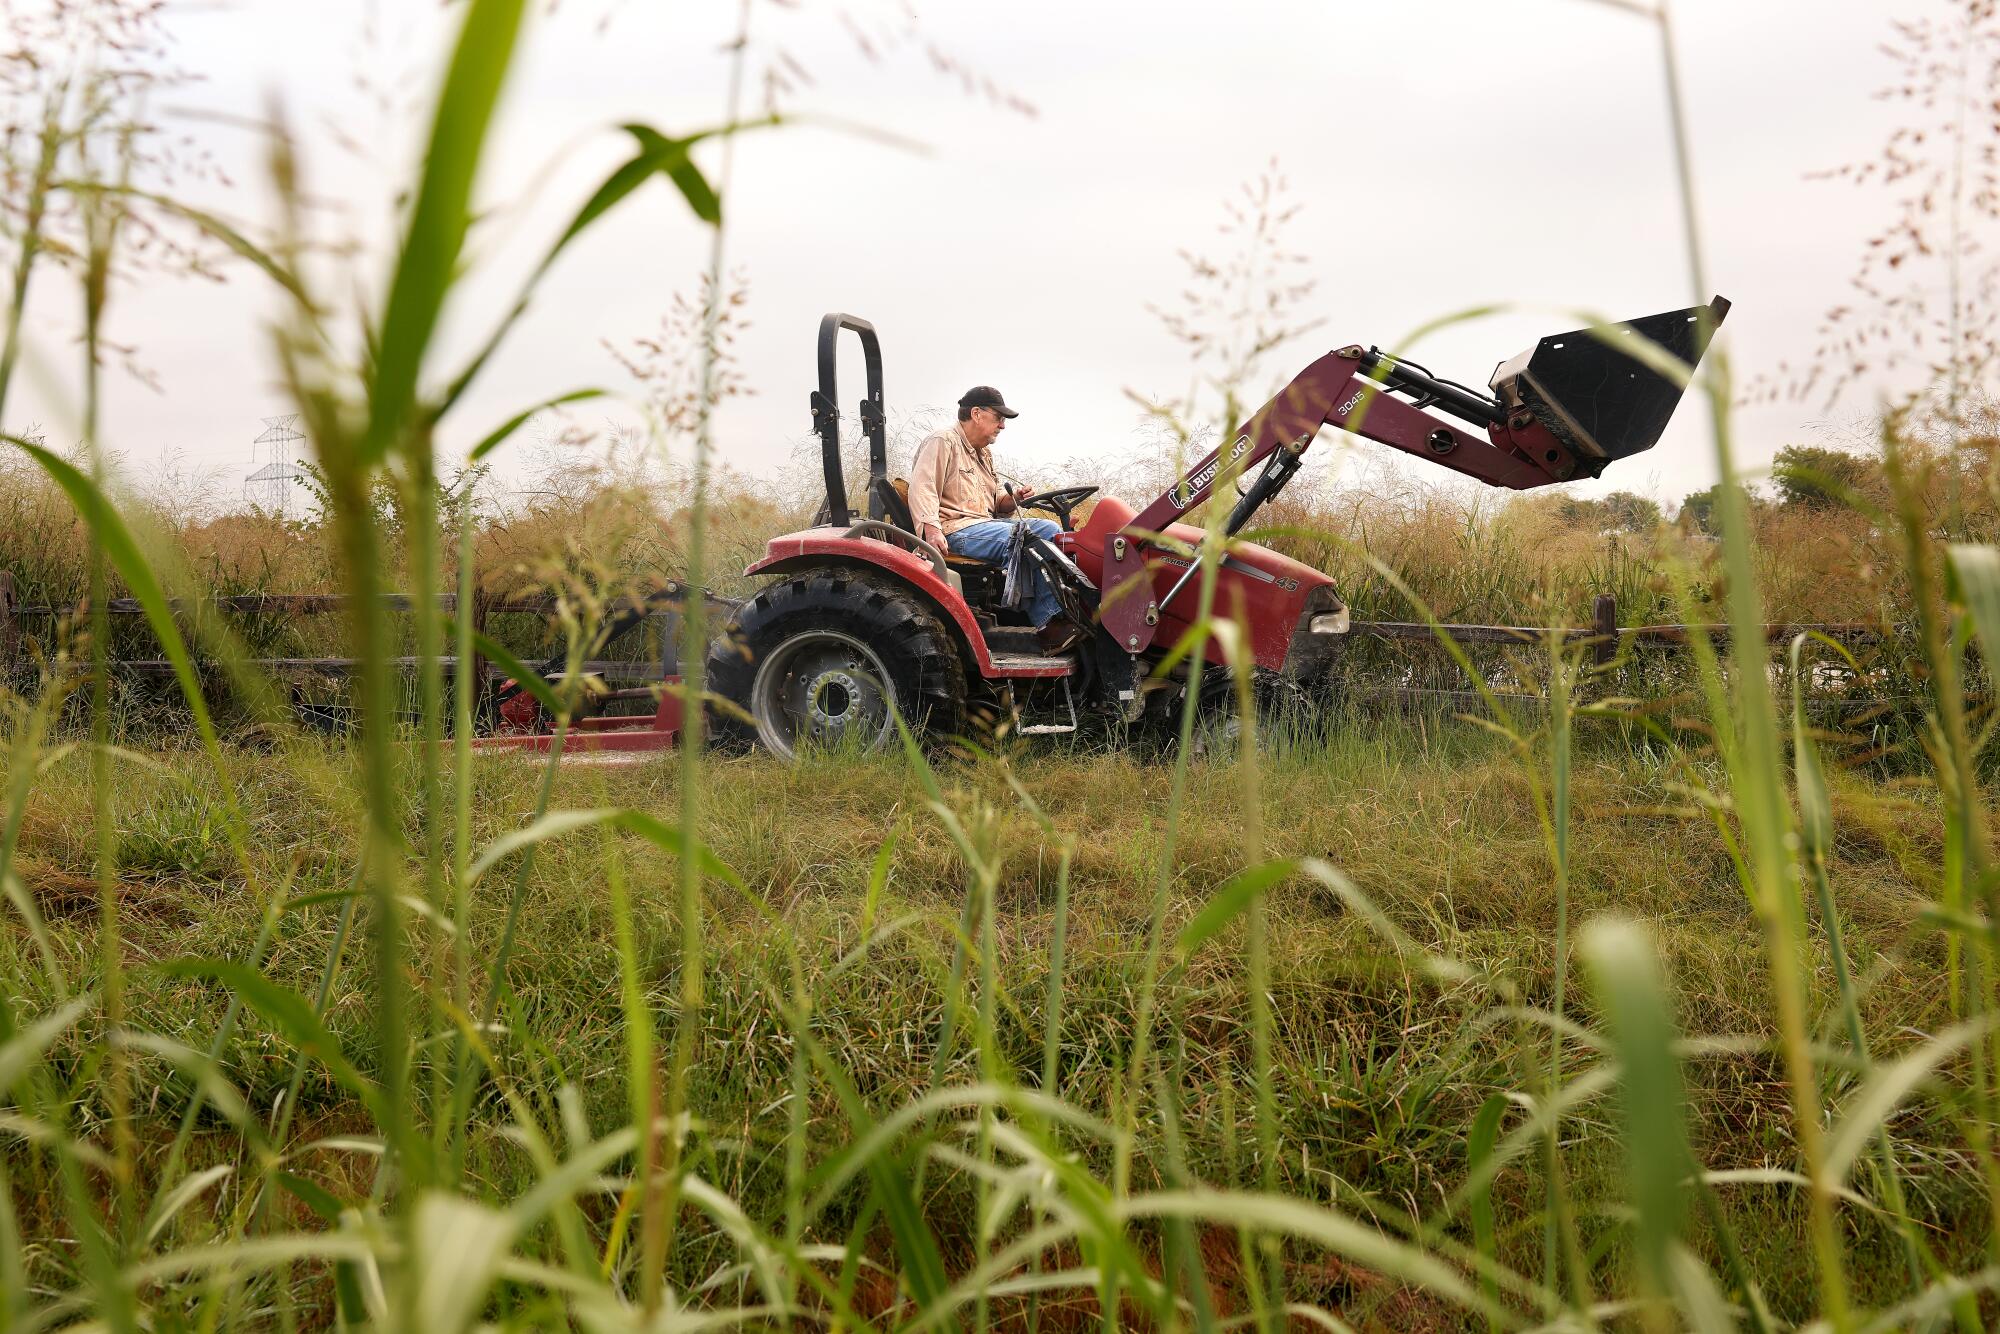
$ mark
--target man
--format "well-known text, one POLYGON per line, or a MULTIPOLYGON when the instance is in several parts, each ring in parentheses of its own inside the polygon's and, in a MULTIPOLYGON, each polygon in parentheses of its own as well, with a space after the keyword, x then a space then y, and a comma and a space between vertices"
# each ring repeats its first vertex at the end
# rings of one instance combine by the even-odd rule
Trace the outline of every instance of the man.
MULTIPOLYGON (((1005 559, 1015 524, 1024 524, 1041 537, 1052 538, 1061 531, 1058 523, 1047 518, 1014 518, 1019 498, 1003 490, 991 458, 990 448, 1009 420, 1018 415, 992 386, 975 386, 958 401, 957 423, 928 437, 917 447, 907 499, 919 535, 936 547, 996 564, 1005 559)), ((1032 591, 1026 608, 1043 651, 1053 653, 1068 648, 1082 631, 1060 613, 1060 606, 1041 568, 1032 566, 1032 591)))

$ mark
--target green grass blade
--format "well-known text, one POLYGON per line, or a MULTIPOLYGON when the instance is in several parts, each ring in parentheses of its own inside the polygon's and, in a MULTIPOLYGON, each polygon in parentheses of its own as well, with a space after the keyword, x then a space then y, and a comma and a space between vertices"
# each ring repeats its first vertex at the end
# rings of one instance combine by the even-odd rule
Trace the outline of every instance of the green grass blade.
POLYGON ((488 1292, 515 1234, 510 1218, 466 1198, 434 1192, 424 1195, 414 1210, 410 1235, 414 1251, 411 1279, 417 1286, 413 1309, 417 1329, 452 1334, 467 1328, 485 1305, 488 1292))
POLYGON ((586 401, 607 396, 607 391, 593 387, 586 387, 548 398, 516 414, 484 437, 468 454, 468 463, 477 464, 483 460, 537 414, 554 407, 581 401, 586 401))
POLYGON ((1640 1262, 1655 1292, 1665 1295, 1676 1290, 1669 1257, 1679 1241, 1683 1204, 1683 1185, 1691 1159, 1685 1127, 1685 1095, 1679 1063, 1673 1049, 1676 1036, 1656 962, 1656 946, 1643 928, 1631 923, 1600 919, 1591 923, 1579 941, 1621 1065, 1621 1095, 1629 1199, 1636 1220, 1634 1241, 1640 1262))
POLYGON ((891 832, 883 840, 872 863, 860 916, 859 933, 865 942, 870 936, 873 923, 890 875, 897 839, 896 833, 891 832))
MULTIPOLYGON (((155 1034, 128 1030, 120 1040, 129 1050, 154 1056, 169 1064, 198 1088, 203 1101, 233 1126, 245 1139, 253 1152, 262 1152, 267 1146, 262 1127, 238 1088, 226 1078, 217 1060, 210 1054, 155 1034)), ((161 1185, 172 1179, 172 1171, 163 1168, 156 1179, 161 1185)))
POLYGON ((234 961, 214 959, 181 959, 158 965, 158 971, 167 976, 215 981, 234 992, 290 1042, 320 1064, 339 1083, 359 1098, 381 1125, 394 1119, 383 1100, 381 1089, 354 1067, 306 998, 274 982, 260 972, 234 961))
POLYGON ((13 1090, 26 1074, 40 1062, 49 1045, 95 1005, 93 997, 79 997, 24 1026, 0 1047, 0 1091, 13 1090))
MULTIPOLYGON (((1244 1192, 1199 1189, 1132 1196, 1112 1206, 1127 1220, 1181 1218, 1290 1236, 1322 1246, 1372 1271, 1411 1284, 1472 1311, 1484 1311, 1503 1328, 1516 1328, 1520 1321, 1505 1309, 1493 1309, 1456 1267, 1346 1215, 1287 1197, 1244 1192)), ((1504 1270, 1493 1271, 1499 1284, 1519 1293, 1535 1292, 1531 1284, 1504 1270)))
POLYGON ((1668 1253, 1668 1266, 1674 1291, 1688 1328, 1702 1334, 1732 1334, 1740 1328, 1735 1312, 1723 1295, 1706 1265, 1686 1247, 1676 1243, 1668 1253))
MULTIPOLYGON (((923 1213, 908 1164, 894 1149, 885 1145, 863 1154, 859 1165, 866 1170, 872 1186, 871 1196, 883 1211, 897 1253, 903 1264, 902 1277, 920 1310, 930 1308, 944 1298, 948 1289, 943 1255, 923 1213)), ((856 1141, 866 1140, 876 1126, 861 1096, 848 1077, 808 1032, 798 1036, 810 1043, 815 1062, 836 1093, 856 1141)))
MULTIPOLYGON (((1572 701, 1571 660, 1562 635, 1551 632, 1547 637, 1551 787, 1544 832, 1549 844, 1557 926, 1552 946, 1554 973, 1552 1008, 1556 1023, 1551 1027, 1547 1082, 1552 1092, 1561 1088, 1563 1067, 1563 1034, 1561 1022, 1565 1015, 1569 967, 1570 801, 1572 754, 1572 701)), ((1546 1150, 1548 1166, 1544 1232, 1544 1273, 1552 1282, 1558 1273, 1563 1251, 1559 1245, 1569 1212, 1560 1160, 1561 1125, 1559 1117, 1551 1122, 1546 1150)))
POLYGON ((4 897, 20 919, 23 927, 35 947, 43 966, 43 975, 52 995, 60 1002, 68 1000, 68 982, 44 921, 29 892, 11 869, 0 869, 0 897, 4 897))
POLYGON ((1182 960, 1186 960, 1266 894, 1298 871, 1298 862, 1293 859, 1277 859, 1238 873, 1219 886, 1203 907, 1182 930, 1176 940, 1175 952, 1182 960))
POLYGON ((2000 547, 1955 543, 1948 549, 1953 591, 1970 613, 1989 663, 2000 663, 2000 547))
MULTIPOLYGON (((348 1206, 316 1182, 289 1172, 273 1173, 272 1180, 277 1187, 301 1202, 318 1217, 330 1225, 338 1225, 348 1206)), ((367 1304, 363 1294, 359 1267, 351 1260, 340 1260, 334 1265, 334 1296, 337 1313, 349 1325, 358 1325, 367 1319, 367 1304)))
POLYGON ((1296 863, 1296 870, 1319 883, 1336 897, 1346 909, 1358 917, 1402 958, 1415 963, 1419 970, 1438 982, 1460 982, 1473 978, 1473 972, 1459 961, 1426 948, 1411 938, 1365 893, 1344 874, 1317 858, 1305 858, 1296 863))
MULTIPOLYGON (((1119 1137, 1116 1129, 1093 1115, 1051 1095, 1009 1085, 984 1083, 936 1089, 903 1103, 881 1120, 873 1119, 849 1143, 830 1155, 813 1173, 805 1185, 816 1193, 807 1214, 813 1217, 829 1206, 840 1189, 867 1167, 874 1156, 895 1151, 899 1141, 943 1111, 1002 1108, 1054 1124, 1062 1124, 1101 1144, 1115 1143, 1119 1137)), ((824 1058, 824 1048, 814 1044, 824 1058)))
MULTIPOLYGON (((1469 1170, 1476 1176, 1482 1175, 1492 1153, 1496 1137, 1507 1106, 1506 1099, 1497 1093, 1488 1097, 1475 1117, 1468 1137, 1467 1154, 1469 1170)), ((1477 1251, 1487 1261, 1497 1263, 1498 1255, 1490 1180, 1485 1180, 1472 1192, 1469 1207, 1477 1251)), ((1499 1297, 1497 1287, 1489 1276, 1481 1273, 1482 1289, 1490 1306, 1498 1307, 1499 1297)), ((1488 1329, 1498 1328, 1489 1316, 1488 1329)))
POLYGON ((10 1330, 24 1328, 30 1292, 26 1269, 22 1262, 25 1250, 10 1179, 10 1164, 0 1159, 0 1321, 10 1330))
POLYGON ((466 368, 454 379, 440 401, 440 412, 458 401, 490 360, 529 305, 535 291, 566 246, 657 174, 670 178, 698 219, 714 227, 721 222, 721 199, 689 155, 693 146, 710 137, 781 123, 776 114, 746 125, 716 128, 676 140, 640 123, 621 127, 640 145, 637 153, 610 174, 578 212, 532 272, 514 304, 466 368))
POLYGON ((645 812, 627 808, 601 808, 552 811, 522 829, 513 831, 491 842, 471 867, 470 878, 475 882, 500 862, 518 852, 584 828, 605 827, 633 832, 676 858, 691 855, 696 858, 702 873, 722 880, 739 889, 745 888, 740 877, 705 848, 686 849, 680 830, 645 812))
POLYGON ((1896 1060, 1878 1067, 1848 1103, 1841 1118, 1834 1124, 1825 1150, 1824 1169, 1830 1183, 1843 1183, 1860 1154, 1877 1134, 1891 1112, 1946 1062, 2000 1026, 2000 1015, 1989 1015, 1950 1026, 1896 1060))
POLYGON ((1072 850, 1065 847, 1060 856, 1057 881, 1057 895, 1051 932, 1046 993, 1041 1091, 1051 1097, 1060 1096, 1060 1067, 1063 1009, 1065 956, 1067 945, 1070 881, 1072 850))
POLYGON ((311 297, 296 275, 268 252, 249 240, 238 230, 213 213, 198 209, 167 195, 126 185, 86 181, 64 181, 56 187, 74 193, 95 193, 138 199, 188 222, 255 266, 305 307, 312 307, 311 297))
MULTIPOLYGON (((1833 890, 1830 868, 1834 844, 1833 808, 1817 749, 1807 722, 1802 654, 1808 635, 1796 635, 1789 649, 1792 690, 1792 743, 1803 858, 1814 892, 1834 971, 1843 1019, 1854 1054, 1867 1069, 1871 1056, 1847 950, 1840 909, 1833 890)), ((1892 1138, 1885 1121, 1877 1148, 1885 1193, 1905 1255, 1912 1288, 1921 1288, 1925 1281, 1924 1248, 1918 1229, 1908 1213, 1892 1138)), ((1995 611, 2000 613, 2000 583, 1995 584, 1995 611)), ((2000 564, 1995 565, 1993 574, 2000 579, 2000 564)))
POLYGON ((229 1164, 218 1164, 185 1177, 172 1189, 160 1197, 149 1214, 141 1245, 150 1246, 171 1222, 175 1215, 212 1186, 224 1180, 233 1173, 234 1167, 229 1164))
POLYGON ((371 380, 367 432, 359 444, 359 460, 363 468, 386 456, 409 425, 423 363, 456 272, 469 225, 472 193, 487 135, 524 18, 525 0, 469 0, 439 99, 426 153, 425 166, 378 335, 379 343, 371 380))
MULTIPOLYGON (((640 154, 626 166, 642 168, 641 179, 656 172, 668 175, 699 220, 714 226, 722 222, 722 200, 688 156, 693 144, 720 131, 709 131, 684 139, 672 139, 645 125, 634 123, 623 127, 640 145, 640 154)), ((613 194, 613 182, 607 182, 607 186, 588 202, 564 238, 564 243, 623 197, 624 190, 613 194)))
POLYGON ((503 672, 547 709, 552 717, 561 718, 568 712, 568 707, 541 675, 523 662, 511 651, 481 632, 475 632, 472 638, 479 654, 500 667, 503 672))
POLYGON ((0 437, 27 453, 63 490, 90 529, 94 543, 104 553, 141 606, 149 626, 159 642, 192 713, 196 729, 220 780, 221 794, 240 838, 240 814, 236 811, 233 787, 224 768, 215 729, 186 644, 172 615, 171 607, 152 567, 118 513, 95 482, 65 460, 37 444, 11 436, 0 437))

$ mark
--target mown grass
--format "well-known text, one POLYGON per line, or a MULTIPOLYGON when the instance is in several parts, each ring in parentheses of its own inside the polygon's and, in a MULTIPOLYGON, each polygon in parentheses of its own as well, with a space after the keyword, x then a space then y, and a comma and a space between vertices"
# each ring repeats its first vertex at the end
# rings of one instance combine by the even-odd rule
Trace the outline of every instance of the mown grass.
MULTIPOLYGON (((1517 1044, 1490 1023, 1493 1004, 1548 1005, 1555 910, 1531 799, 1508 747, 1463 724, 1351 717, 1283 749, 1266 763, 1262 820, 1268 853, 1337 864, 1420 948, 1461 961, 1469 975, 1442 986, 1324 892, 1297 882, 1270 895, 1278 1189, 1304 1200, 1420 1216, 1462 1182, 1472 1113, 1516 1077, 1517 1044)), ((925 807, 923 787, 898 759, 830 760, 790 768, 750 756, 710 768, 703 839, 776 917, 719 899, 708 922, 705 994, 690 1099, 703 1128, 700 1169, 766 1228, 782 1226, 791 1043, 768 984, 776 954, 798 947, 817 1038, 881 1116, 923 1094, 934 1076, 964 864, 925 807), (870 894, 875 851, 893 839, 887 882, 870 894)), ((1101 1116, 1113 1114, 1131 1041, 1167 794, 1159 766, 1123 753, 1035 754, 1009 768, 1049 818, 1045 828, 1010 798, 1002 773, 972 764, 949 772, 956 805, 986 799, 1002 807, 994 1051, 962 1041, 943 1060, 944 1081, 973 1080, 987 1058, 1038 1084, 1059 846, 1072 846, 1057 1089, 1067 1102, 1101 1116)), ((195 756, 123 768, 114 807, 134 813, 120 887, 131 1006, 152 1031, 198 1046, 220 1021, 223 996, 147 966, 174 957, 243 958, 252 951, 272 884, 298 898, 351 885, 357 870, 339 789, 351 756, 306 744, 240 760, 252 848, 250 874, 216 872, 195 756)), ((1601 738, 1578 755, 1570 887, 1572 921, 1614 913, 1652 922, 1678 1019, 1689 1031, 1775 1038, 1760 944, 1714 824, 1684 809, 1673 770, 1636 761, 1623 743, 1601 738)), ((600 1134, 628 1109, 615 914, 605 886, 607 849, 588 839, 545 848, 536 861, 509 971, 508 1023, 534 1040, 505 1044, 500 1070, 531 1103, 554 1108, 565 1096, 600 1134)), ((1916 1034, 1949 1022, 1933 939, 1919 927, 1935 813, 1857 776, 1839 787, 1841 896, 1871 1032, 1916 1034)), ((1201 957, 1178 980, 1160 1028, 1177 1079, 1182 1170, 1219 1186, 1260 1181, 1244 1075, 1250 1060, 1243 981, 1228 952, 1201 957)), ((74 990, 98 984, 88 791, 80 755, 46 771, 27 809, 17 865, 74 990)), ((1691 1067, 1694 1142, 1712 1170, 1763 1169, 1788 1157, 1786 1084, 1765 1058, 1746 1050, 1691 1067)), ((1168 907, 1176 931, 1239 869, 1244 799, 1233 763, 1198 763, 1191 774, 1168 907)), ((670 860, 637 839, 618 836, 639 980, 662 1042, 678 1021, 678 896, 670 860)), ((1936 1159, 1909 1176, 1939 1234, 1970 1242, 1983 1203, 1948 1134, 1912 1125, 1903 1143, 1936 1159)), ((556 804, 675 809, 677 765, 660 762, 565 772, 556 804)), ((265 955, 268 978, 310 996, 341 918, 332 901, 287 914, 265 955)), ((479 1193, 508 1199, 535 1179, 489 1090, 476 1106, 467 1167, 479 1193)), ((292 1080, 294 1059, 282 1034, 249 1021, 220 1055, 248 1103, 271 1108, 292 1080)), ((474 828, 482 843, 517 827, 539 775, 517 759, 478 762, 474 828)), ((175 1225, 189 1244, 207 1237, 252 1181, 240 1136, 210 1120, 189 1165, 233 1164, 238 1176, 175 1225)), ((1724 1206, 1776 1263, 1800 1226, 1795 1187, 1757 1184, 1731 1190, 1724 1206)), ((347 968, 324 1010, 329 1030, 366 1068, 378 1020, 363 971, 347 968)), ((331 1080, 305 1082, 294 1111, 301 1140, 369 1129, 368 1112, 331 1080)), ((1362 1317, 1392 1285, 1299 1255, 1291 1281, 1362 1317)), ((1585 1199, 1616 1191, 1608 1128, 1588 1113, 1574 1127, 1573 1189, 1585 1199)), ((367 1193, 351 1152, 302 1153, 291 1168, 343 1196, 367 1193)), ((726 1258, 723 1238, 694 1236, 670 1265, 675 1285, 693 1286, 726 1258)), ((156 1126, 193 1091, 170 1067, 148 1067, 138 1083, 156 1126)), ((807 1086, 811 1140, 837 1142, 844 1121, 833 1089, 816 1077, 807 1086)), ((1812 1284, 1778 1265, 1766 1295, 1781 1318, 1813 1311, 1812 1284)), ((931 1208, 941 1235, 969 1247, 973 1206, 961 1187, 931 1208)), ((472 911, 473 956, 487 957, 499 933, 504 897, 483 891, 472 911)), ((1529 1165, 1499 1179, 1502 1218, 1528 1212, 1543 1186, 1529 1165)), ((102 1048, 102 1028, 82 1023, 49 1052, 57 1066, 76 1070, 102 1048)), ((448 941, 419 932, 407 968, 411 987, 448 963, 448 941)), ((1811 993, 1815 1027, 1830 1037, 1836 996, 1823 954, 1811 993)), ((1882 1250, 1887 1297, 1897 1276, 1880 1230, 1854 1219, 1857 1251, 1882 1250)), ((837 1240, 862 1201, 853 1191, 810 1234, 837 1240)), ((1153 1126, 1136 1154, 1140 1178, 1157 1176, 1165 1148, 1153 1126)), ((1616 1248, 1592 1266, 1596 1287, 1622 1287, 1616 1248)), ((23 1228, 58 1224, 17 1184, 23 1228)), ((1582 1222, 1592 1246, 1618 1236, 1615 1216, 1582 1222)), ((1540 1244, 1516 1231, 1501 1253, 1519 1262, 1540 1244)), ((75 1110, 82 1128, 107 1114, 88 1100, 75 1110)), ((1224 1269, 1217 1299, 1241 1304, 1224 1269)))

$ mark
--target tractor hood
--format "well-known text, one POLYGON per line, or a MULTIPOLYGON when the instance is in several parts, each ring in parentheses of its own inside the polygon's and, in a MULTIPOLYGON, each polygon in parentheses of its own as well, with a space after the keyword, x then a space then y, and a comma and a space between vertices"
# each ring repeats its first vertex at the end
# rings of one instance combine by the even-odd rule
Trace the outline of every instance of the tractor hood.
MULTIPOLYGON (((1323 669, 1325 655, 1347 630, 1347 608, 1334 589, 1330 575, 1262 546, 1238 542, 1232 546, 1218 574, 1214 606, 1218 615, 1247 622, 1256 666, 1303 676, 1323 669)), ((1112 496, 1099 500, 1075 537, 1074 556, 1081 571, 1102 588, 1104 551, 1107 540, 1134 519, 1132 506, 1112 496)), ((1163 610, 1154 643, 1173 643, 1190 627, 1199 606, 1198 588, 1191 584, 1163 610)), ((1153 598, 1164 599, 1194 560, 1154 550, 1147 555, 1153 598)), ((1202 529, 1179 523, 1169 525, 1166 535, 1197 549, 1204 537, 1202 529)), ((1213 663, 1225 660, 1219 644, 1211 640, 1206 655, 1213 663)))

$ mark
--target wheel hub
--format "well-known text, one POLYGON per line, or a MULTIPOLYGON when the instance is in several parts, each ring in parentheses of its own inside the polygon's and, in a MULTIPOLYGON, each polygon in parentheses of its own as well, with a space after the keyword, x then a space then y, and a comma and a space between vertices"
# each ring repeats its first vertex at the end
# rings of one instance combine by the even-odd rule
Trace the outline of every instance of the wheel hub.
POLYGON ((850 673, 836 669, 822 672, 807 685, 808 710, 814 723, 824 728, 836 729, 844 726, 858 714, 863 693, 860 685, 850 673))
POLYGON ((812 629, 796 635, 771 648, 755 674, 749 703, 762 740, 773 752, 790 759, 803 746, 853 739, 868 750, 883 746, 893 731, 893 688, 884 665, 875 650, 855 636, 829 629, 812 629))

